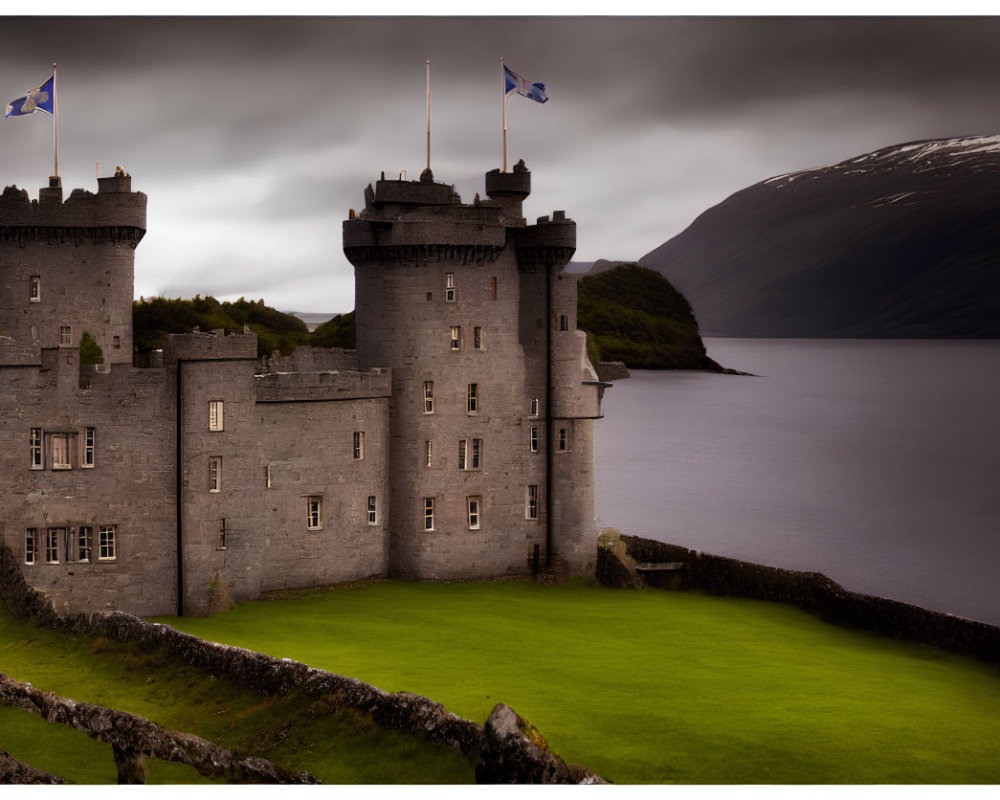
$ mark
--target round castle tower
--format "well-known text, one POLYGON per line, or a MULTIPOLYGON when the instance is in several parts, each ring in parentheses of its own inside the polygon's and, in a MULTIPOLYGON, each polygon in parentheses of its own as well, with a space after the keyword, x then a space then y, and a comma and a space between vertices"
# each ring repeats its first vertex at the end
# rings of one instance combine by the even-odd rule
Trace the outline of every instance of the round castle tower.
POLYGON ((575 249, 575 224, 560 211, 527 226, 520 206, 530 192, 530 173, 521 161, 510 174, 492 170, 486 177, 487 199, 464 205, 451 186, 435 182, 429 169, 416 181, 381 179, 365 190, 365 210, 343 222, 344 252, 355 268, 357 344, 359 368, 389 367, 393 370, 390 420, 390 574, 400 578, 455 579, 516 575, 547 566, 568 573, 592 572, 596 551, 593 493, 592 420, 600 416, 601 385, 585 356, 585 335, 576 331, 576 280, 562 271, 575 249))

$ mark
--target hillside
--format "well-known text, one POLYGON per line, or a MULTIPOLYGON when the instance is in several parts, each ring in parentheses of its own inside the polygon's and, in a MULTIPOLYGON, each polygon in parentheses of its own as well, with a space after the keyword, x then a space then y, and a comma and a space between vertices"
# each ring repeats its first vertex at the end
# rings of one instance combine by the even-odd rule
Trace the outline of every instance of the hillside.
POLYGON ((923 338, 999 338, 1000 329, 1000 136, 977 136, 891 146, 832 166, 780 175, 748 187, 700 215, 686 230, 640 259, 639 264, 662 272, 691 302, 703 330, 713 335, 792 337, 923 338))
POLYGON ((595 360, 622 361, 631 369, 700 369, 721 370, 720 366, 707 356, 705 347, 698 332, 698 325, 688 301, 659 273, 632 263, 607 268, 609 263, 598 261, 591 272, 581 278, 578 285, 578 327, 589 334, 595 360))

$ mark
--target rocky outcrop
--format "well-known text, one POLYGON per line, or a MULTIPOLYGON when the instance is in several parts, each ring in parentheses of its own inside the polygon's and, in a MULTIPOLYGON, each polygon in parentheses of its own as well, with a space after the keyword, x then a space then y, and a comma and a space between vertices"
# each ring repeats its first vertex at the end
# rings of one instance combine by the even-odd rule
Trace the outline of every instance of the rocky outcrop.
POLYGON ((29 784, 50 785, 61 784, 65 781, 52 774, 23 763, 5 751, 0 750, 0 784, 6 785, 17 784, 29 784))

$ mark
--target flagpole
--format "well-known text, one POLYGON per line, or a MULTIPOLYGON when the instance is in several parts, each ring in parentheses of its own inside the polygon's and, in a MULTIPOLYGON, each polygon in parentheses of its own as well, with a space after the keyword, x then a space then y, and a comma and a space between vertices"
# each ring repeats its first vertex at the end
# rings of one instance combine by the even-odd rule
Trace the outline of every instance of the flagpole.
POLYGON ((426 66, 427 100, 427 169, 430 170, 431 160, 431 130, 430 107, 430 60, 427 58, 426 66))
POLYGON ((507 137, 507 125, 506 120, 507 102, 506 83, 503 68, 503 59, 501 56, 500 61, 500 72, 502 91, 502 109, 503 107, 502 118, 503 164, 502 172, 506 173, 507 169, 506 141, 507 137))
POLYGON ((57 64, 53 61, 53 120, 54 142, 54 177, 59 178, 58 161, 58 111, 57 88, 57 64))

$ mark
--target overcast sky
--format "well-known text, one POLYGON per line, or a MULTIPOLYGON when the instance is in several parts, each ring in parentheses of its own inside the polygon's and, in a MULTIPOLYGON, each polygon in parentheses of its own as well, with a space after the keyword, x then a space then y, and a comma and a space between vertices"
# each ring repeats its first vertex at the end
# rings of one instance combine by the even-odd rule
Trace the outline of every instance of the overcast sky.
MULTIPOLYGON (((133 177, 133 189, 148 194, 148 233, 136 252, 136 295, 261 298, 286 311, 341 312, 353 309, 353 271, 341 252, 341 222, 381 171, 416 179, 426 163, 426 59, 431 61, 432 167, 436 180, 453 184, 466 203, 483 190, 483 174, 501 164, 500 59, 529 80, 547 83, 549 100, 545 105, 514 96, 508 100, 508 162, 523 158, 532 173, 533 192, 525 207, 528 221, 561 208, 579 225, 576 260, 637 259, 684 229, 698 214, 745 186, 781 173, 834 163, 885 145, 930 138, 1000 133, 1000 18, 436 17, 154 18, 7 18, 0 58, 0 102, 10 101, 48 78, 58 61, 60 167, 66 197, 75 186, 96 191, 95 162, 105 177, 120 163, 133 177)), ((52 119, 38 115, 0 120, 0 179, 36 195, 53 170, 52 119)))

